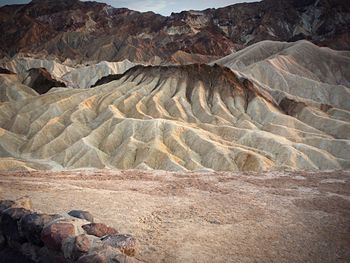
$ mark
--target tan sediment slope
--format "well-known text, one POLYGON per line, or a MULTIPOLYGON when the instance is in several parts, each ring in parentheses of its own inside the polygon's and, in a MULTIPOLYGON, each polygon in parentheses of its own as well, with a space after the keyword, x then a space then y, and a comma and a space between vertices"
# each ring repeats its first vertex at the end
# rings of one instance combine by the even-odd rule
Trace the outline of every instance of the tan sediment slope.
POLYGON ((321 48, 307 41, 304 40, 292 43, 272 41, 263 41, 246 48, 240 51, 213 62, 230 68, 239 72, 271 92, 276 99, 280 100, 285 97, 294 97, 299 100, 305 99, 339 108, 350 110, 350 53, 343 51, 337 51, 327 48, 321 48))
MULTIPOLYGON (((218 66, 196 65, 185 66, 151 67, 137 66, 129 70, 117 80, 91 89, 55 90, 43 95, 0 104, 0 145, 3 158, 7 158, 7 166, 11 167, 10 156, 18 159, 17 165, 21 162, 29 161, 54 168, 79 168, 83 167, 128 169, 130 168, 176 170, 224 170, 228 171, 249 170, 293 169, 298 170, 321 169, 345 169, 350 167, 350 116, 347 104, 325 103, 321 104, 314 100, 300 101, 298 96, 279 97, 259 83, 253 85, 250 81, 237 77, 230 69, 218 66)), ((314 88, 314 94, 316 98, 322 97, 323 93, 314 88)), ((338 90, 334 89, 334 97, 338 96, 338 90)))

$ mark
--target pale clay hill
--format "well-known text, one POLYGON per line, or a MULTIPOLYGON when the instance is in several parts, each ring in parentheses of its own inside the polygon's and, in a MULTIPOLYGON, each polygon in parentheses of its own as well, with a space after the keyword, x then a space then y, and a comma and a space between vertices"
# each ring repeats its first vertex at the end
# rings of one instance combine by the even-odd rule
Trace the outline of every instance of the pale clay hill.
POLYGON ((37 67, 44 67, 55 77, 68 82, 75 87, 89 87, 95 83, 94 74, 98 74, 99 78, 107 75, 105 66, 100 72, 96 67, 74 69, 52 61, 20 62, 16 60, 6 63, 5 68, 20 74, 0 74, 0 80, 2 101, 0 105, 0 170, 23 169, 70 169, 79 168, 156 169, 180 171, 192 170, 253 171, 282 169, 303 170, 321 170, 348 169, 350 165, 350 94, 349 90, 350 76, 350 59, 348 53, 318 47, 306 41, 291 43, 263 41, 215 62, 224 65, 150 66, 136 66, 128 70, 130 63, 123 64, 107 74, 120 74, 114 81, 89 89, 55 88, 40 96, 30 88, 22 84, 22 75, 37 62, 37 67))
POLYGON ((120 62, 112 62, 102 61, 97 64, 87 65, 75 65, 74 67, 63 64, 53 60, 48 60, 26 57, 16 57, 8 61, 7 59, 3 59, 0 63, 0 67, 10 70, 12 72, 17 73, 20 79, 21 80, 25 79, 28 74, 28 70, 35 68, 45 68, 51 75, 55 79, 64 82, 68 87, 77 88, 88 88, 92 86, 100 79, 111 74, 121 74, 135 65, 135 64, 126 59, 120 62))

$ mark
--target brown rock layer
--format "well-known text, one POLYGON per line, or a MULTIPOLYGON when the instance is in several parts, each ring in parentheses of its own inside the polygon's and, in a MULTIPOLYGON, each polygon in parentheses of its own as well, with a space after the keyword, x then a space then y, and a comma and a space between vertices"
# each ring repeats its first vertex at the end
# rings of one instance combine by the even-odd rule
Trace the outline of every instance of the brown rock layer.
POLYGON ((18 52, 35 54, 42 56, 52 55, 63 60, 69 58, 78 61, 120 61, 126 58, 135 62, 141 61, 154 63, 167 62, 185 64, 189 62, 207 62, 217 57, 226 55, 245 46, 264 40, 295 41, 301 39, 307 39, 320 45, 325 45, 337 49, 350 49, 349 27, 350 23, 350 9, 347 0, 310 0, 306 1, 286 0, 269 0, 253 3, 245 3, 233 5, 217 9, 209 9, 202 11, 184 11, 180 13, 173 13, 168 18, 152 12, 141 13, 123 8, 113 8, 103 3, 72 1, 47 1, 41 0, 32 2, 26 5, 13 5, 0 8, 0 56, 12 56, 18 52))

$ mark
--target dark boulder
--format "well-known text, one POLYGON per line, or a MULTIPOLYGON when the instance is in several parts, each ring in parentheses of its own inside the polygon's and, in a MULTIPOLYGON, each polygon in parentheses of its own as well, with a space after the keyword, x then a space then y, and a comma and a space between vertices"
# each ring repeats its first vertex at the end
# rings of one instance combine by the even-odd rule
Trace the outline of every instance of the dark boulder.
POLYGON ((45 225, 49 223, 51 221, 58 217, 59 216, 53 215, 41 214, 35 213, 34 213, 23 216, 20 221, 19 224, 21 231, 27 239, 29 241, 34 244, 41 246, 45 245, 41 239, 41 233, 45 225))
POLYGON ((0 250, 1 250, 6 247, 6 241, 5 237, 1 234, 0 235, 0 250))
POLYGON ((23 243, 27 240, 21 231, 19 231, 19 227, 18 223, 23 216, 27 215, 31 212, 30 211, 23 208, 8 208, 2 212, 2 221, 1 219, 2 232, 8 241, 12 241, 20 243, 23 243))
POLYGON ((0 203, 0 213, 6 209, 12 207, 15 203, 14 201, 10 200, 1 200, 0 203))
POLYGON ((71 210, 68 214, 73 217, 74 217, 87 220, 88 221, 93 223, 94 221, 94 219, 92 215, 88 211, 78 210, 71 210))

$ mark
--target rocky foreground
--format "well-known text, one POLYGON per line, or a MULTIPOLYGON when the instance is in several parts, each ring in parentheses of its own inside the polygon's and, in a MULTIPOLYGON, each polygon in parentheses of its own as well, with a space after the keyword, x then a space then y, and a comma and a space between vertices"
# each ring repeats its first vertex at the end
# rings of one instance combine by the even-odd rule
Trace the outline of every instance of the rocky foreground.
POLYGON ((131 263, 141 262, 131 257, 135 255, 136 239, 128 234, 118 234, 117 230, 102 223, 94 223, 94 217, 88 211, 78 210, 72 210, 68 213, 56 214, 49 214, 34 212, 31 199, 27 197, 23 197, 16 200, 0 200, 0 262, 12 262, 25 263, 36 262, 40 263, 57 262, 71 263, 75 262, 82 263, 99 263, 116 262, 131 263))
POLYGON ((106 222, 120 233, 132 233, 140 244, 134 258, 149 262, 344 262, 350 262, 350 171, 309 173, 301 172, 239 173, 175 173, 155 171, 151 172, 132 171, 86 170, 82 171, 48 172, 2 172, 0 176, 0 198, 13 200, 27 194, 32 200, 34 210, 55 214, 79 208, 91 212, 95 217, 95 222, 106 222))

